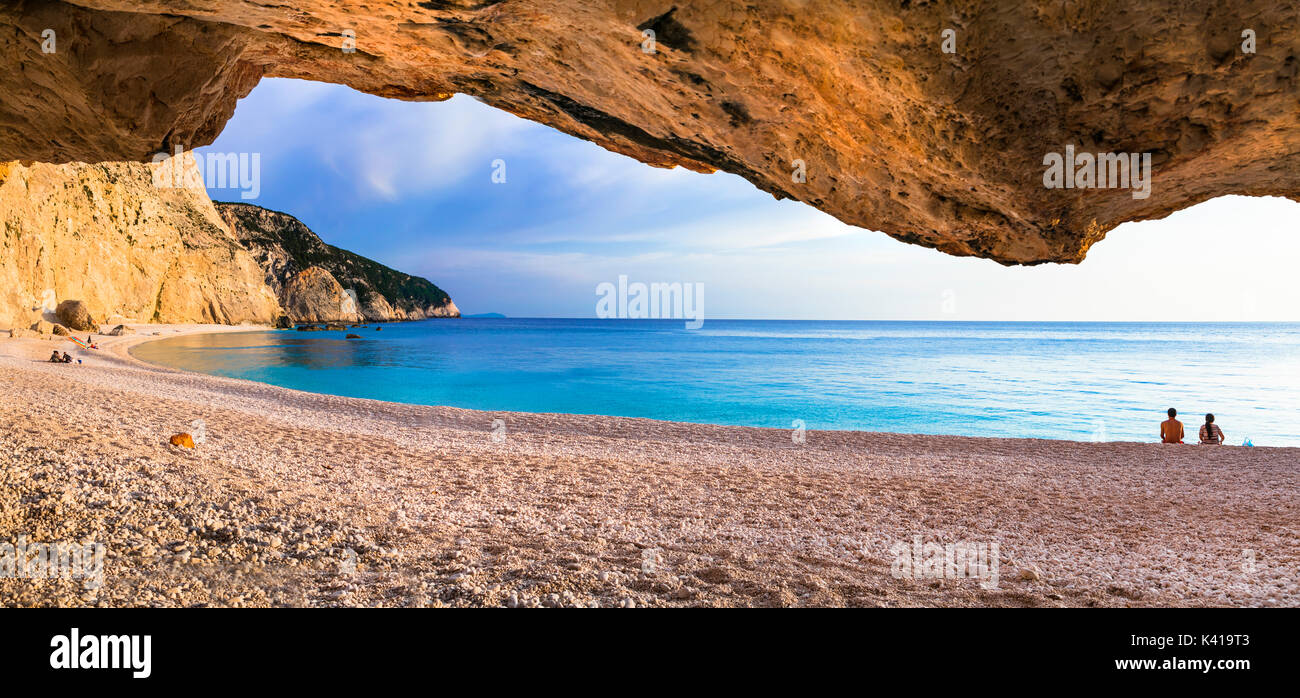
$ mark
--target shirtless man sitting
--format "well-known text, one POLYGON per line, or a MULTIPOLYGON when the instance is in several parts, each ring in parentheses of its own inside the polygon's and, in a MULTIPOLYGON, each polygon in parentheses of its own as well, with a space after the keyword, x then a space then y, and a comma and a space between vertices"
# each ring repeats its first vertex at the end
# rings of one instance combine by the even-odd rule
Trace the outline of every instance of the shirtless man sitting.
POLYGON ((1177 444, 1183 443, 1184 433, 1183 424, 1175 418, 1177 413, 1176 409, 1169 407, 1168 414, 1169 419, 1161 423, 1160 428, 1160 432, 1162 443, 1177 444))

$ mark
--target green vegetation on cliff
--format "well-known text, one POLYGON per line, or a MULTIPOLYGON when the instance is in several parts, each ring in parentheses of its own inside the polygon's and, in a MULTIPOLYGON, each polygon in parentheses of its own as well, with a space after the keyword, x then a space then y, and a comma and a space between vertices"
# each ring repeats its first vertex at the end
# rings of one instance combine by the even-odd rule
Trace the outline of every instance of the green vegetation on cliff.
POLYGON ((358 303, 364 308, 374 306, 377 294, 402 315, 417 317, 451 314, 454 307, 448 294, 427 279, 406 274, 364 257, 325 243, 315 233, 293 216, 244 203, 213 202, 236 235, 267 273, 267 282, 279 293, 294 276, 311 267, 319 267, 331 273, 344 288, 355 289, 358 303))

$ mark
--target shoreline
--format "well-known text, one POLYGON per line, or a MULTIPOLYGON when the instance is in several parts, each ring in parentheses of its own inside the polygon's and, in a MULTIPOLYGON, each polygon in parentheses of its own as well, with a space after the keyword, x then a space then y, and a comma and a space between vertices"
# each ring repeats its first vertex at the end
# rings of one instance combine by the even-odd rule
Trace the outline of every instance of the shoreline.
MULTIPOLYGON (((301 393, 368 401, 385 404, 408 405, 464 410, 496 415, 528 415, 558 417, 583 417, 636 420, 659 423, 728 428, 758 429, 787 435, 792 431, 788 428, 687 421, 593 413, 544 412, 525 412, 513 410, 487 410, 480 408, 405 402, 350 396, 292 388, 260 380, 217 376, 142 360, 130 353, 130 349, 150 342, 189 335, 220 334, 235 332, 273 332, 288 331, 269 326, 169 325, 163 327, 174 328, 169 336, 143 336, 140 340, 122 345, 121 355, 140 365, 227 380, 241 380, 301 393), (212 328, 227 328, 233 328, 226 330, 212 328)), ((1015 441, 1019 440, 1069 443, 1073 444, 1116 443, 1162 446, 1158 441, 1118 440, 1099 442, 1065 438, 1045 438, 1026 436, 971 436, 963 434, 931 434, 912 432, 877 432, 854 429, 827 429, 807 430, 811 433, 844 433, 864 435, 886 434, 903 437, 947 437, 1015 441)), ((1263 445, 1248 447, 1262 449, 1294 449, 1300 452, 1300 446, 1284 446, 1263 445)), ((1246 448, 1241 445, 1224 443, 1219 448, 1246 448)), ((1194 441, 1179 445, 1200 446, 1194 441)))
POLYGON ((55 341, 0 339, 0 363, 11 382, 0 403, 8 428, 0 431, 0 521, 32 540, 100 539, 108 547, 104 587, 92 591, 71 580, 0 579, 0 605, 118 605, 823 606, 1021 606, 1300 605, 1300 586, 1292 572, 1300 561, 1299 448, 1170 449, 1158 444, 810 431, 804 444, 792 443, 788 430, 598 416, 480 411, 335 396, 157 366, 132 357, 130 347, 183 334, 264 330, 257 326, 143 325, 146 333, 101 339, 99 352, 79 351, 85 364, 44 364, 55 341), (997 543, 1000 579, 988 590, 972 579, 895 577, 893 549, 917 536, 931 543, 997 543), (192 452, 166 443, 202 418, 207 440, 192 452))

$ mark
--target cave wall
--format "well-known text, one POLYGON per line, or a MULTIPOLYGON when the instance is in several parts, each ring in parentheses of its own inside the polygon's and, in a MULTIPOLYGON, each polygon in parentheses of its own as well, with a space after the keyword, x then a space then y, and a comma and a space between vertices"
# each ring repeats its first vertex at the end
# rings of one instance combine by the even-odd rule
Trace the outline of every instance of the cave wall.
POLYGON ((407 100, 441 100, 459 92, 657 166, 733 172, 775 196, 804 201, 848 223, 957 255, 977 255, 1009 264, 1078 261, 1119 222, 1160 217, 1218 194, 1296 196, 1300 188, 1300 7, 1293 3, 1169 0, 1076 2, 791 0, 696 2, 533 0, 261 4, 236 0, 26 2, 0 8, 4 108, 0 115, 0 160, 86 161, 146 159, 163 147, 207 145, 242 98, 263 75, 338 82, 372 94, 407 100), (1150 153, 1154 173, 1150 196, 1136 199, 1128 189, 1050 189, 1043 186, 1044 156, 1069 145, 1083 152, 1150 153), (41 31, 55 28, 59 50, 41 53, 41 31), (1242 46, 1246 29, 1254 33, 1254 53, 1242 46), (355 33, 355 52, 343 51, 348 30, 355 33))

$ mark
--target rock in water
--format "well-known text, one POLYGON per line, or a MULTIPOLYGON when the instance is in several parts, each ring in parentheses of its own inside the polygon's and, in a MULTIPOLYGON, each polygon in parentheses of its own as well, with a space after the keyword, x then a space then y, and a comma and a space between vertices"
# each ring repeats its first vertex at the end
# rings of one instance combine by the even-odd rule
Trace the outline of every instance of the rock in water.
POLYGON ((361 338, 361 336, 357 334, 352 333, 348 333, 345 338, 348 339, 357 339, 361 338))
POLYGON ((191 449, 195 449, 195 444, 192 435, 188 433, 178 433, 170 436, 170 444, 176 446, 191 449))
POLYGON ((56 314, 62 324, 73 330, 98 332, 98 324, 91 315, 85 303, 80 300, 66 300, 58 304, 56 314))

